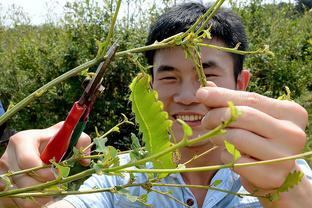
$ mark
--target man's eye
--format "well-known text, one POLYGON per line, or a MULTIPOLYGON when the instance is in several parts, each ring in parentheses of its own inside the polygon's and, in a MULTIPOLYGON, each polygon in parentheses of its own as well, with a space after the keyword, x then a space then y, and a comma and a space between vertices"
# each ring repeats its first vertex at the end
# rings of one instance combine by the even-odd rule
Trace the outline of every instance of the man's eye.
POLYGON ((215 74, 205 74, 206 77, 217 77, 217 75, 215 74))
POLYGON ((173 77, 167 76, 169 77, 163 77, 158 80, 175 80, 177 78, 173 77))

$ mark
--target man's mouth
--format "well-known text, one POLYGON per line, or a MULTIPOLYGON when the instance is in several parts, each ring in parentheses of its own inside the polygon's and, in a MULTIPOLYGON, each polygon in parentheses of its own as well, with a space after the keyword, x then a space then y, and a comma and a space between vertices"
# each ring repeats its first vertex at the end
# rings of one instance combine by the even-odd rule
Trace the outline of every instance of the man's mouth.
POLYGON ((182 120, 192 127, 198 126, 201 125, 201 121, 204 116, 203 115, 195 114, 176 114, 172 116, 174 117, 172 118, 176 119, 180 119, 182 120))

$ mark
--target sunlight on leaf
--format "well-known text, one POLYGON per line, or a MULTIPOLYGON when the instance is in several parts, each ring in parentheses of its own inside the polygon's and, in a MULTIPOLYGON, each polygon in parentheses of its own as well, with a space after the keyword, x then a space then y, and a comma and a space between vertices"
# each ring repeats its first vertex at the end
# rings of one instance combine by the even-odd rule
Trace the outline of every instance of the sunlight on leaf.
POLYGON ((52 163, 57 169, 59 175, 56 177, 60 178, 64 178, 68 176, 70 172, 70 167, 63 166, 53 161, 52 162, 52 163))
POLYGON ((187 138, 191 136, 192 136, 193 132, 192 133, 192 128, 186 123, 182 120, 181 119, 177 119, 178 122, 180 122, 178 123, 182 125, 182 128, 185 136, 187 136, 184 138, 187 138))
POLYGON ((224 142, 227 152, 231 154, 233 157, 233 162, 237 161, 241 156, 241 155, 239 151, 239 150, 236 149, 234 145, 229 142, 225 140, 224 141, 224 142))

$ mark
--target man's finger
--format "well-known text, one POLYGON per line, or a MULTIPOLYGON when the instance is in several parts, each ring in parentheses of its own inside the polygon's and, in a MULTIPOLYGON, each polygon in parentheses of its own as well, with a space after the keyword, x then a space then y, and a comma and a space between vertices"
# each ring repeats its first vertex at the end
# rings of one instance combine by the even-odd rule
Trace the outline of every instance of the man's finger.
MULTIPOLYGON (((254 108, 249 107, 245 106, 237 106, 237 109, 242 112, 242 115, 237 118, 237 120, 227 126, 233 128, 241 129, 252 132, 258 135, 272 140, 288 148, 295 147, 290 149, 301 150, 306 142, 306 135, 304 131, 300 128, 291 122, 277 119, 254 108), (286 141, 285 138, 289 138, 286 141)), ((222 107, 223 108, 218 108, 210 109, 209 111, 202 120, 202 125, 208 129, 212 129, 216 127, 231 117, 230 109, 222 107)))
MULTIPOLYGON (((76 145, 77 150, 78 149, 82 149, 81 148, 83 149, 87 147, 91 143, 91 139, 87 134, 83 133, 82 133, 76 145)), ((81 165, 86 166, 88 166, 90 164, 91 160, 89 159, 83 159, 79 161, 81 165)), ((91 149, 92 148, 88 148, 84 153, 84 155, 90 155, 91 149)))
POLYGON ((280 145, 253 133, 252 132, 240 129, 226 128, 226 134, 215 137, 210 140, 214 145, 220 146, 224 146, 224 139, 232 144, 241 152, 256 159, 261 160, 268 160, 288 156, 294 154, 287 147, 280 145))
POLYGON ((228 106, 228 101, 232 101, 236 106, 248 106, 257 109, 278 119, 292 121, 296 124, 302 128, 305 128, 308 120, 308 115, 306 110, 298 104, 294 102, 283 100, 278 100, 264 96, 260 95, 260 94, 243 91, 232 90, 224 88, 216 87, 205 87, 199 89, 196 94, 199 101, 204 104, 211 108, 225 107, 228 106))
MULTIPOLYGON (((260 165, 241 167, 236 167, 232 170, 238 174, 243 177, 256 186, 265 189, 274 189, 280 187, 284 181, 290 171, 294 165, 295 161, 286 161, 274 164, 260 165), (270 181, 270 183, 267 182, 270 181)), ((221 159, 223 163, 227 164, 233 162, 233 157, 229 153, 224 150, 221 154, 221 159)), ((247 163, 256 162, 258 161, 247 156, 242 155, 235 163, 247 163)))
MULTIPOLYGON (((36 134, 40 135, 40 131, 41 132, 45 130, 29 130, 34 132, 32 133, 34 134, 28 134, 27 132, 23 133, 22 132, 20 133, 24 135, 18 135, 14 137, 12 137, 10 142, 14 143, 16 144, 11 146, 15 150, 10 152, 14 153, 9 156, 14 157, 15 157, 16 163, 16 164, 11 167, 11 170, 14 171, 27 169, 35 167, 43 166, 44 164, 40 158, 39 148, 40 144, 39 140, 34 140, 30 138, 26 138, 30 136, 27 135, 32 135, 36 134)), ((32 174, 32 176, 37 179, 36 180, 44 182, 46 181, 55 179, 54 175, 50 169, 41 169, 36 171, 32 174)), ((48 135, 46 136, 50 136, 52 135, 48 135)))

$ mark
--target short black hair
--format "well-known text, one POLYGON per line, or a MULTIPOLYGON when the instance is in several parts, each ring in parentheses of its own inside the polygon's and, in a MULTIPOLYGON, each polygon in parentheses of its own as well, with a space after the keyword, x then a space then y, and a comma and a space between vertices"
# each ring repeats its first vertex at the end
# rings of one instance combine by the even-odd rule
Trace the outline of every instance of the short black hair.
MULTIPOLYGON (((150 28, 146 44, 147 45, 153 44, 156 40, 159 42, 173 35, 183 32, 187 31, 196 21, 199 17, 205 13, 209 8, 209 6, 205 6, 200 3, 185 3, 173 7, 159 17, 156 21, 150 28)), ((223 41, 227 47, 234 48, 239 42, 240 44, 238 50, 247 50, 248 46, 247 38, 244 27, 240 18, 233 12, 230 9, 222 8, 217 11, 217 13, 213 17, 208 23, 206 29, 211 25, 211 34, 213 38, 215 37, 223 41)), ((235 54, 231 53, 234 63, 234 73, 235 81, 243 68, 244 57, 243 55, 235 54)), ((155 53, 155 49, 150 51, 146 51, 145 54, 149 65, 153 65, 153 61, 155 53)))

